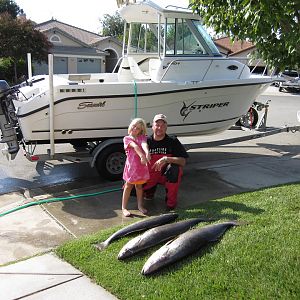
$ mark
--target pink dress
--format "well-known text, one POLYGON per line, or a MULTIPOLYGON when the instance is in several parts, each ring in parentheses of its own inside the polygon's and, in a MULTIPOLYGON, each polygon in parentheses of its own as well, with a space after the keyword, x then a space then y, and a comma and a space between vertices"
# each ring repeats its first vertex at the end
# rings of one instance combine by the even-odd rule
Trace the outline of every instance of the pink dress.
POLYGON ((127 156, 123 173, 123 178, 126 182, 133 183, 143 181, 147 182, 146 181, 150 178, 149 174, 148 167, 149 166, 141 164, 141 161, 139 156, 132 147, 128 146, 131 142, 135 142, 140 148, 142 152, 143 150, 141 146, 142 142, 147 142, 147 139, 145 135, 141 135, 136 138, 134 138, 130 136, 125 136, 123 140, 124 144, 124 148, 127 156))

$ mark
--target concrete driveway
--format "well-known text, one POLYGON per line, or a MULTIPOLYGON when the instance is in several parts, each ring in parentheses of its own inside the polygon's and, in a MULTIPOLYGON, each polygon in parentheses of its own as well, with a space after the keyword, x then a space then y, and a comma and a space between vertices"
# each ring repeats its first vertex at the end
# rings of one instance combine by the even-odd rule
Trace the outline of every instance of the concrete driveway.
MULTIPOLYGON (((179 209, 184 209, 207 200, 212 200, 239 193, 276 185, 300 181, 300 132, 294 133, 282 133, 277 135, 230 145, 201 149, 196 149, 189 151, 190 156, 185 171, 179 195, 179 209)), ((109 227, 131 221, 122 216, 120 208, 121 204, 121 190, 101 195, 96 195, 58 202, 29 207, 0 217, 0 235, 1 245, 0 264, 4 264, 48 251, 65 241, 109 227)), ((122 182, 107 183, 81 188, 76 182, 76 186, 72 184, 5 194, 0 196, 0 213, 29 202, 56 197, 64 197, 74 195, 98 193, 102 191, 121 188, 122 182)), ((165 211, 164 190, 160 187, 154 201, 145 203, 151 215, 158 214, 165 211)), ((136 214, 135 219, 142 217, 136 209, 136 199, 132 197, 129 203, 129 208, 136 214)), ((230 131, 223 134, 228 135, 238 134, 230 131)))

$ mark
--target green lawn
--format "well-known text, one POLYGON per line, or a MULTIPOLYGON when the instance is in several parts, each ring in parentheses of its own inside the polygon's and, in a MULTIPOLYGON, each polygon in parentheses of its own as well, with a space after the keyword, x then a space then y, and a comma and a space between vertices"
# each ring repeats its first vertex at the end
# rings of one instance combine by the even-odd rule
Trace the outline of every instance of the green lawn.
MULTIPOLYGON (((124 262, 117 260, 117 255, 124 244, 131 239, 134 235, 115 241, 102 252, 98 252, 91 244, 104 240, 121 227, 112 228, 93 235, 71 241, 59 247, 56 252, 62 258, 70 263, 120 299, 241 299, 300 299, 300 184, 291 184, 209 201, 205 202, 186 210, 178 211, 180 219, 204 216, 222 221, 236 219, 247 223, 247 225, 238 226, 227 231, 220 242, 216 243, 189 257, 166 268, 152 276, 146 277, 140 274, 143 265, 152 252, 160 247, 153 248, 124 262)), ((202 226, 207 223, 197 225, 202 226)))

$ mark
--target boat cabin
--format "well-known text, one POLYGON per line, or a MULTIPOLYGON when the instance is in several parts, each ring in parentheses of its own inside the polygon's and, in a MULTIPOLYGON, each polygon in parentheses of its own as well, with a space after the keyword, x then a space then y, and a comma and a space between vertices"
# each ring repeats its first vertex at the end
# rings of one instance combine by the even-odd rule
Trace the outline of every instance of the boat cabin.
MULTIPOLYGON (((122 8, 120 12, 125 21, 123 49, 123 56, 118 75, 119 81, 146 80, 151 80, 155 82, 168 81, 181 82, 184 78, 184 81, 196 81, 209 80, 211 71, 216 69, 215 63, 220 64, 216 58, 224 59, 209 35, 201 24, 201 20, 200 16, 186 9, 178 8, 171 6, 163 8, 148 0, 134 4, 130 4, 122 8)), ((238 75, 242 74, 238 65, 232 69, 239 69, 238 75)), ((216 73, 215 71, 212 78, 216 79, 216 73)), ((225 74, 219 74, 223 79, 225 74)))

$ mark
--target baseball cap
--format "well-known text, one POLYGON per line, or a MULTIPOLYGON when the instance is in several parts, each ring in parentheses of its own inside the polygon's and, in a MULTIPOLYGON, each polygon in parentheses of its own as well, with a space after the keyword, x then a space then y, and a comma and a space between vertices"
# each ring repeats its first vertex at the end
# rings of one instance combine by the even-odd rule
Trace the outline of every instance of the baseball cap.
POLYGON ((154 116, 153 121, 154 122, 159 121, 157 120, 161 120, 164 121, 166 124, 167 122, 167 117, 163 114, 158 114, 154 116))

